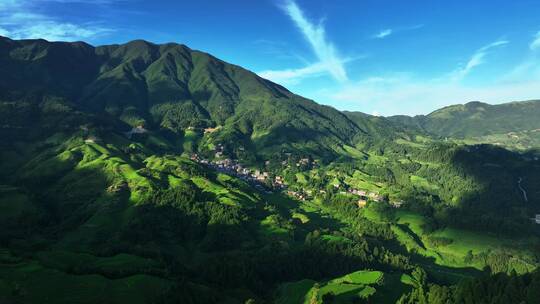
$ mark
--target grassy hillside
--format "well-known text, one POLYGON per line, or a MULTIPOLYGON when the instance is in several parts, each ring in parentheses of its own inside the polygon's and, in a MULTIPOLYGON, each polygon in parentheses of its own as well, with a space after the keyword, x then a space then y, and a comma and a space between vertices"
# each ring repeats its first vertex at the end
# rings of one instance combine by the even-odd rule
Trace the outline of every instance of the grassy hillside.
POLYGON ((471 102, 466 104, 449 106, 435 111, 425 116, 421 115, 413 117, 401 116, 387 117, 391 121, 415 129, 419 129, 442 138, 464 139, 471 143, 488 143, 523 149, 538 147, 540 127, 540 121, 538 117, 540 113, 540 101, 534 100, 532 101, 514 102, 494 105, 478 102, 471 102))
POLYGON ((338 111, 293 94, 284 88, 240 67, 229 64, 203 52, 191 50, 187 46, 172 43, 159 45, 140 40, 130 42, 126 44, 95 47, 82 43, 49 42, 42 40, 24 40, 16 41, 0 37, 0 62, 5 69, 0 79, 0 101, 11 102, 23 100, 30 104, 41 104, 46 99, 60 99, 79 108, 97 113, 105 113, 131 126, 143 125, 147 128, 181 136, 187 129, 219 127, 211 136, 216 141, 235 142, 237 146, 228 148, 230 154, 240 153, 237 148, 242 147, 253 153, 272 153, 283 149, 326 156, 334 155, 340 145, 352 142, 353 137, 364 130, 338 111))

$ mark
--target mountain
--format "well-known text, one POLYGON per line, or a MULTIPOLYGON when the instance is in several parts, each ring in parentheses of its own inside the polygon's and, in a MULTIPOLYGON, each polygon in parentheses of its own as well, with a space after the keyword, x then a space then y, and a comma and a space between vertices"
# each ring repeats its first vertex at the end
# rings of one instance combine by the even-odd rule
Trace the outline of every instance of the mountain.
POLYGON ((179 44, 154 44, 140 40, 118 45, 95 47, 82 42, 70 43, 0 38, 0 191, 0 303, 319 303, 336 302, 412 303, 421 302, 460 303, 466 299, 490 299, 499 293, 469 295, 475 281, 497 286, 499 279, 520 285, 504 291, 506 297, 518 289, 520 302, 535 296, 534 271, 540 264, 538 227, 530 218, 540 212, 540 161, 534 151, 519 153, 490 145, 464 145, 459 141, 441 141, 420 125, 354 112, 341 112, 294 94, 244 69, 179 44))
POLYGON ((503 142, 511 145, 512 141, 516 144, 520 143, 522 147, 533 147, 540 143, 540 100, 514 102, 494 105, 478 102, 471 102, 461 105, 452 105, 435 111, 427 115, 421 115, 412 117, 406 116, 396 116, 388 117, 389 120, 406 126, 420 129, 435 136, 442 138, 446 137, 460 139, 476 139, 477 141, 491 143, 503 142), (523 137, 520 142, 519 137, 523 137))
POLYGON ((362 112, 344 111, 343 112, 346 116, 369 135, 381 139, 387 139, 410 138, 416 135, 422 134, 422 130, 418 128, 414 128, 414 126, 409 123, 405 123, 392 117, 373 116, 362 112))
POLYGON ((284 88, 240 67, 226 63, 208 54, 174 43, 159 45, 140 40, 130 42, 126 44, 95 47, 81 42, 74 43, 52 42, 41 40, 26 40, 16 41, 0 37, 0 63, 5 71, 0 78, 0 98, 5 101, 24 99, 35 106, 51 98, 72 104, 79 109, 93 113, 104 113, 131 126, 144 125, 147 129, 168 131, 181 136, 187 128, 213 128, 218 131, 212 136, 222 141, 235 142, 236 148, 230 153, 239 152, 238 148, 265 153, 271 153, 284 150, 308 152, 312 154, 330 156, 344 144, 352 144, 354 136, 366 132, 339 111, 293 94, 284 88))

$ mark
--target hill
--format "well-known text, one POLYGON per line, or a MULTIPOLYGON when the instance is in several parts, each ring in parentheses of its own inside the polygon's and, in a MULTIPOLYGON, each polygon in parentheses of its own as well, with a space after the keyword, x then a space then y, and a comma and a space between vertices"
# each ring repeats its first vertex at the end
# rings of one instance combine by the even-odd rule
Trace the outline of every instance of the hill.
POLYGON ((340 145, 352 143, 354 136, 366 132, 339 111, 293 94, 284 88, 240 67, 226 63, 208 54, 190 49, 186 46, 172 43, 159 45, 140 40, 118 45, 94 47, 84 43, 49 42, 42 40, 26 40, 16 41, 0 37, 0 59, 4 72, 0 78, 0 98, 5 101, 24 100, 31 106, 43 102, 44 98, 55 98, 74 105, 79 109, 107 115, 120 120, 130 126, 144 125, 146 129, 160 130, 181 138, 187 129, 199 130, 212 128, 217 131, 211 135, 216 141, 235 142, 235 147, 227 146, 230 154, 241 154, 240 149, 269 154, 283 150, 329 156, 335 154, 340 145))
MULTIPOLYGON (((420 127, 411 128, 386 118, 335 110, 296 95, 244 69, 178 44, 157 45, 140 40, 121 45, 95 47, 81 42, 70 43, 0 38, 0 64, 6 72, 0 75, 0 302, 29 303, 298 303, 414 301, 419 296, 451 296, 459 282, 483 276, 489 281, 494 273, 531 277, 528 273, 540 265, 538 227, 530 218, 540 211, 540 163, 535 153, 522 154, 489 145, 463 145, 459 142, 440 141, 420 127)), ((522 289, 533 289, 535 285, 525 284, 522 289)))
POLYGON ((389 120, 409 127, 417 128, 440 138, 468 139, 474 142, 482 142, 526 149, 539 146, 540 142, 540 104, 539 100, 515 102, 494 105, 478 102, 471 102, 461 105, 453 105, 435 111, 427 115, 421 115, 412 117, 404 116, 396 116, 388 117, 389 120))

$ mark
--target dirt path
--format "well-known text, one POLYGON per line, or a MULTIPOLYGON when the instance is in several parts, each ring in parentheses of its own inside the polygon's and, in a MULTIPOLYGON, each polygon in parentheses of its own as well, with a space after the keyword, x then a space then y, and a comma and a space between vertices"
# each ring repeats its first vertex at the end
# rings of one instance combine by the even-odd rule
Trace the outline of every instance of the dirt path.
POLYGON ((522 186, 521 183, 523 179, 521 178, 523 177, 519 177, 518 184, 518 188, 522 191, 525 202, 528 202, 527 194, 525 190, 522 186))

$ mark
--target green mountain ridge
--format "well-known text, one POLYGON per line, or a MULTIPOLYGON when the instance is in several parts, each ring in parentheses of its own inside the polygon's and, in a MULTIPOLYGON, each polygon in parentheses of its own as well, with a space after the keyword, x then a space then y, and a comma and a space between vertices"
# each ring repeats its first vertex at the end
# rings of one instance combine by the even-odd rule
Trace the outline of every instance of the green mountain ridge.
POLYGON ((50 43, 43 40, 29 40, 15 41, 1 37, 2 56, 0 60, 5 72, 0 79, 1 96, 4 100, 27 98, 36 101, 45 96, 64 99, 82 109, 90 110, 94 113, 106 113, 132 126, 143 125, 153 129, 160 128, 179 134, 188 127, 203 128, 221 126, 220 134, 247 146, 265 147, 273 151, 282 147, 294 150, 295 142, 306 142, 305 146, 314 146, 309 152, 332 154, 336 145, 352 143, 354 137, 365 132, 339 111, 303 98, 240 67, 228 64, 205 53, 191 50, 185 46, 173 43, 158 45, 139 40, 120 45, 93 47, 84 43, 50 43))
POLYGON ((400 115, 388 117, 389 120, 408 126, 420 129, 439 137, 466 138, 480 137, 497 134, 504 134, 512 132, 531 131, 538 131, 540 128, 540 121, 538 118, 540 114, 540 100, 532 100, 530 101, 513 102, 494 105, 478 102, 470 102, 465 104, 448 106, 435 111, 427 115, 420 115, 412 117, 400 115))
POLYGON ((540 163, 534 151, 519 153, 499 147, 440 140, 422 126, 356 112, 341 112, 297 95, 246 70, 180 44, 153 44, 139 39, 126 44, 95 47, 82 42, 69 43, 38 40, 0 39, 0 150, 0 303, 443 303, 484 302, 510 298, 519 303, 534 299, 539 288, 540 232, 530 217, 540 212, 540 163), (237 171, 245 170, 257 176, 258 182, 237 171), (491 287, 510 282, 515 289, 491 287), (479 283, 487 290, 477 293, 479 283), (279 180, 285 188, 272 186, 279 180))

